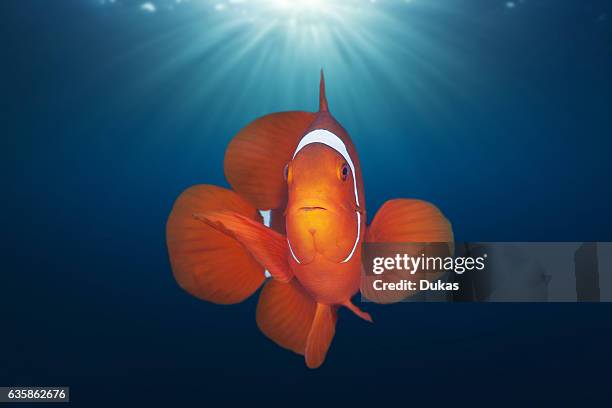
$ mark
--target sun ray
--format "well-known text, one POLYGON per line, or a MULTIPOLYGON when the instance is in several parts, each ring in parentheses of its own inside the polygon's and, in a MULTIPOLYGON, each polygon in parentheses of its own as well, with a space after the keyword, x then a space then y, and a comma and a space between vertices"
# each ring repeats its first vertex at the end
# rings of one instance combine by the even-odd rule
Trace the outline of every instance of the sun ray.
MULTIPOLYGON (((178 75, 187 82, 173 90, 169 103, 195 115, 200 109, 207 109, 208 115, 227 120, 247 114, 257 115, 280 109, 313 107, 307 102, 316 99, 312 86, 318 70, 323 67, 331 80, 330 87, 343 90, 334 94, 335 107, 359 118, 359 113, 350 111, 365 93, 384 105, 389 100, 403 99, 404 109, 423 117, 444 109, 444 101, 439 98, 441 87, 460 94, 459 80, 464 70, 457 55, 461 51, 457 34, 440 27, 438 19, 458 12, 440 0, 414 0, 409 2, 357 0, 181 0, 149 0, 146 13, 142 7, 143 1, 125 1, 112 4, 130 9, 150 25, 156 19, 172 19, 173 25, 141 45, 136 45, 129 54, 117 57, 115 64, 138 59, 142 55, 160 55, 159 63, 149 66, 133 86, 135 91, 165 83, 178 75), (265 85, 277 82, 282 77, 283 89, 278 89, 265 85), (244 102, 254 97, 260 102, 256 107, 244 102), (389 99, 389 88, 397 95, 389 99), (379 93, 384 84, 387 95, 379 93)), ((389 106, 387 110, 391 116, 395 106, 389 106)))

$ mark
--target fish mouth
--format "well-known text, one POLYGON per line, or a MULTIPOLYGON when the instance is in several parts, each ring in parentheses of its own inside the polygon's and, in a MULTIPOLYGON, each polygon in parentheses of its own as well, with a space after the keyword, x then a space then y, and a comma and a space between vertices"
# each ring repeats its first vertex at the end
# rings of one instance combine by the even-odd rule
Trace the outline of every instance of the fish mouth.
POLYGON ((299 210, 308 211, 313 211, 320 210, 327 211, 327 208, 320 206, 306 206, 304 207, 300 207, 299 210))

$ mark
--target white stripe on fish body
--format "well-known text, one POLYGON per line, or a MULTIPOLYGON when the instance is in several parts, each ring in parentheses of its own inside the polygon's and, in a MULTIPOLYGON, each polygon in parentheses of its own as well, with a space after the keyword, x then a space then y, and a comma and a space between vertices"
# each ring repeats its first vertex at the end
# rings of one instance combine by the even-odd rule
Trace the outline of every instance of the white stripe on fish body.
POLYGON ((349 261, 352 257, 357 247, 359 241, 360 235, 360 231, 361 215, 359 211, 356 211, 357 217, 357 234, 354 245, 351 251, 345 260, 344 260, 340 263, 345 263, 349 261))
MULTIPOLYGON (((339 153, 345 160, 351 169, 353 175, 354 193, 356 206, 359 207, 359 197, 356 179, 356 173, 353 161, 343 141, 336 134, 324 129, 315 129, 304 136, 300 141, 293 155, 292 159, 294 159, 300 150, 302 150, 307 145, 315 143, 321 143, 330 147, 339 153)), ((354 254, 360 239, 360 232, 361 215, 359 211, 356 211, 357 217, 357 235, 352 249, 348 256, 340 263, 345 263, 349 261, 354 254)), ((288 238, 287 239, 289 249, 292 256, 297 263, 301 263, 294 253, 288 238)))
POLYGON ((356 205, 359 206, 359 199, 356 181, 356 173, 354 164, 343 141, 335 134, 325 129, 317 129, 310 132, 301 139, 293 155, 293 159, 297 155, 299 151, 309 144, 320 143, 327 145, 339 153, 347 162, 353 173, 354 190, 356 205))
POLYGON ((301 262, 296 256, 292 249, 290 241, 288 237, 287 236, 287 241, 289 250, 294 260, 299 264, 301 264, 301 262))

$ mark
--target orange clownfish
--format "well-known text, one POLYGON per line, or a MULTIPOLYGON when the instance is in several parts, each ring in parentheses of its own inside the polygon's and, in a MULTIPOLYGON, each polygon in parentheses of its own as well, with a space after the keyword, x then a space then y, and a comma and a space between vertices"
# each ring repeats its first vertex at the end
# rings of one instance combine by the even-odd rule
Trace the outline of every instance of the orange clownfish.
MULTIPOLYGON (((386 202, 367 227, 363 181, 357 151, 346 131, 329 112, 325 92, 325 82, 321 71, 319 112, 294 111, 275 113, 256 119, 240 131, 229 144, 224 161, 225 175, 233 190, 210 185, 196 185, 185 190, 177 199, 167 222, 167 243, 174 276, 181 287, 194 296, 218 304, 237 304, 251 295, 264 283, 256 310, 257 325, 264 334, 277 344, 304 356, 307 367, 314 368, 322 365, 335 333, 338 307, 346 307, 358 316, 370 322, 372 317, 350 301, 362 284, 362 247, 364 242, 453 242, 451 225, 436 207, 421 200, 396 199, 386 202), (271 210, 270 226, 265 226, 259 210, 271 210)), ((390 300, 369 296, 375 301, 386 303, 390 300)))

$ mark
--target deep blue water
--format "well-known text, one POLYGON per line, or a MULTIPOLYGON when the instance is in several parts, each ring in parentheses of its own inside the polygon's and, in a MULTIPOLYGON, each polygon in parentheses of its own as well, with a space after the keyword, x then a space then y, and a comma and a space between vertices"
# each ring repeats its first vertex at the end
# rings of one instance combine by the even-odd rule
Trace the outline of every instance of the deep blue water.
POLYGON ((513 9, 498 1, 434 1, 435 7, 376 5, 397 17, 393 25, 362 20, 349 30, 328 34, 337 44, 304 42, 284 49, 281 31, 243 48, 253 33, 241 34, 242 27, 223 27, 214 9, 144 12, 136 1, 110 6, 87 0, 43 1, 2 1, 1 47, 3 264, 0 285, 0 385, 70 385, 77 406, 179 402, 183 405, 205 405, 221 399, 248 404, 288 401, 429 404, 502 403, 514 402, 609 403, 609 370, 612 363, 612 304, 402 304, 390 306, 364 305, 376 322, 371 326, 342 309, 334 343, 321 370, 308 371, 301 357, 280 349, 259 333, 254 320, 256 296, 239 305, 222 307, 196 300, 177 288, 169 268, 164 233, 166 218, 178 193, 197 182, 225 185, 222 166, 225 147, 237 130, 259 115, 280 110, 315 110, 319 67, 326 68, 330 109, 353 137, 361 156, 369 218, 385 200, 397 197, 418 197, 437 204, 451 221, 458 241, 612 241, 612 162, 612 5, 605 1, 518 1, 513 9))

